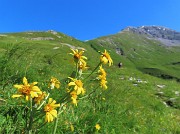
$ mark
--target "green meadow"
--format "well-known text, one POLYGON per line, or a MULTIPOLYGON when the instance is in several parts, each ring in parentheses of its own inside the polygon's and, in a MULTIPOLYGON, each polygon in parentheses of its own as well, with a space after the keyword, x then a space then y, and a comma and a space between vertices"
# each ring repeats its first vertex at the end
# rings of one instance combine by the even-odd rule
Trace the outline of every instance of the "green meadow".
MULTIPOLYGON (((107 134, 179 134, 180 132, 180 59, 180 47, 167 47, 155 40, 149 39, 142 35, 138 35, 130 32, 123 32, 113 35, 106 36, 84 42, 59 32, 49 31, 45 32, 33 32, 11 33, 0 35, 0 133, 4 134, 27 133, 25 129, 29 107, 26 107, 22 104, 27 103, 20 98, 11 98, 18 90, 13 86, 16 84, 22 84, 23 77, 26 77, 30 83, 37 81, 39 89, 46 90, 48 87, 48 83, 51 77, 56 77, 61 83, 61 88, 52 90, 51 98, 56 98, 56 100, 61 106, 61 101, 66 93, 66 86, 69 81, 68 77, 73 77, 76 69, 74 65, 72 53, 71 49, 84 49, 83 55, 87 57, 87 63, 88 69, 84 71, 83 78, 87 77, 99 63, 101 53, 106 49, 111 56, 113 62, 113 66, 103 65, 107 73, 107 90, 101 88, 95 89, 98 82, 94 80, 97 75, 97 69, 84 84, 86 91, 85 95, 80 97, 76 106, 68 102, 63 108, 58 118, 56 134, 92 134, 94 133, 107 134), (100 130, 95 129, 96 124, 100 124, 100 130), (121 61, 122 67, 117 67, 121 61)), ((44 124, 45 118, 45 113, 33 124, 32 133, 52 133, 54 128, 54 121, 49 123, 44 124)))

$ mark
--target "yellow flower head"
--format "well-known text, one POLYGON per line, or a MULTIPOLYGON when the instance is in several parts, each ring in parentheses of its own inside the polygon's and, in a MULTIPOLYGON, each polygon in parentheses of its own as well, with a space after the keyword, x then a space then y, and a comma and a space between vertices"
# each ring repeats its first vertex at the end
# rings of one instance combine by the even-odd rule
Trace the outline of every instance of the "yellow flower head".
POLYGON ((87 57, 83 56, 84 51, 83 50, 79 51, 78 50, 78 49, 73 50, 75 49, 71 49, 73 53, 70 53, 72 56, 73 54, 74 60, 77 64, 79 61, 85 62, 84 59, 85 59, 86 61, 87 57))
POLYGON ((99 124, 96 124, 95 127, 97 131, 99 131, 101 127, 100 126, 99 124))
POLYGON ((106 81, 106 73, 104 69, 103 70, 102 66, 101 64, 99 71, 98 69, 99 77, 98 77, 101 81, 101 79, 105 79, 106 81))
POLYGON ((32 82, 34 83, 29 84, 25 76, 23 79, 23 85, 15 85, 13 86, 19 90, 17 91, 21 94, 16 94, 12 96, 12 98, 21 97, 21 96, 25 96, 25 97, 27 101, 31 98, 30 97, 32 98, 37 97, 42 94, 42 91, 37 87, 39 86, 34 86, 38 83, 36 82, 32 82))
POLYGON ((71 123, 70 128, 73 133, 74 131, 74 127, 71 123))
POLYGON ((80 61, 78 64, 78 70, 85 70, 89 67, 87 67, 87 63, 84 61, 80 61))
POLYGON ((102 67, 102 65, 101 65, 99 70, 98 71, 99 74, 102 75, 106 76, 106 72, 105 71, 102 67))
POLYGON ((100 87, 104 89, 108 89, 107 88, 106 82, 107 84, 106 77, 106 73, 104 69, 103 69, 101 65, 99 71, 98 69, 99 77, 98 75, 97 79, 100 80, 100 87))
POLYGON ((74 91, 73 91, 70 93, 71 97, 72 103, 77 106, 77 93, 74 91))
POLYGON ((103 78, 100 82, 100 84, 101 88, 106 89, 107 89, 107 84, 106 86, 107 81, 104 79, 103 78))
POLYGON ((70 86, 74 86, 74 89, 77 93, 77 95, 82 94, 80 93, 84 94, 85 93, 85 89, 83 88, 83 84, 81 80, 73 79, 75 78, 67 77, 69 78, 74 82, 71 82, 67 85, 70 86))
POLYGON ((61 104, 54 104, 57 102, 51 98, 50 97, 48 103, 44 108, 44 110, 46 113, 45 121, 48 122, 52 122, 54 118, 57 118, 57 110, 54 109, 61 106, 59 105, 61 104))
POLYGON ((100 57, 100 61, 104 64, 110 63, 109 64, 110 67, 113 63, 113 61, 110 56, 108 52, 105 50, 104 54, 103 52, 102 55, 100 57))
POLYGON ((59 88, 60 88, 60 83, 57 78, 53 77, 52 77, 48 85, 48 87, 51 87, 49 88, 54 89, 54 87, 59 88))
POLYGON ((42 94, 37 97, 34 98, 34 102, 37 104, 40 104, 43 99, 47 96, 46 92, 43 92, 42 94))

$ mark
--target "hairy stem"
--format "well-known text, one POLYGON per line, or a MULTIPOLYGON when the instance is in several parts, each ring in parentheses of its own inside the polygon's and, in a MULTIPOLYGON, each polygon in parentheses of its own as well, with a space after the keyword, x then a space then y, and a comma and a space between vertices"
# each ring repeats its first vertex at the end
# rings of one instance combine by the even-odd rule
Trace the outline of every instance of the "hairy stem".
POLYGON ((52 134, 56 134, 57 127, 58 119, 59 119, 58 116, 63 112, 61 111, 63 107, 66 103, 62 103, 58 110, 57 118, 55 120, 53 132, 52 134))
POLYGON ((100 62, 94 69, 84 80, 84 83, 87 79, 88 78, 96 71, 96 70, 102 63, 100 62))

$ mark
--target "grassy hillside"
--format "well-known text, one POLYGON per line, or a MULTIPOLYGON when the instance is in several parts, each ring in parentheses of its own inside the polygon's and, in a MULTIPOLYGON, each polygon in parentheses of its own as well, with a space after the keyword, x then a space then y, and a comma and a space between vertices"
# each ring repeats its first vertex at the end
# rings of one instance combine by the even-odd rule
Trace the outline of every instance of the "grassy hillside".
POLYGON ((180 47, 168 47, 157 41, 152 39, 147 38, 145 35, 134 34, 134 33, 126 31, 121 32, 121 33, 105 37, 102 37, 92 41, 88 42, 94 46, 98 46, 93 44, 98 44, 109 49, 113 51, 113 50, 123 56, 120 57, 123 57, 129 60, 134 64, 137 69, 143 72, 160 77, 169 79, 173 79, 173 78, 179 81, 180 77, 180 71, 178 71, 180 68, 179 64, 180 58, 180 47))
MULTIPOLYGON (((61 33, 57 33, 53 31, 47 32, 35 32, 13 33, 0 36, 0 93, 0 133, 22 133, 25 122, 21 113, 23 107, 17 106, 18 101, 10 97, 16 92, 13 85, 18 83, 22 83, 22 79, 25 75, 30 82, 38 81, 41 88, 46 88, 48 80, 53 76, 59 79, 62 85, 66 83, 68 76, 72 76, 72 71, 74 69, 73 57, 68 53, 71 53, 70 48, 77 48, 85 49, 84 55, 88 58, 87 62, 89 67, 86 73, 90 73, 99 62, 100 51, 103 52, 105 48, 110 54, 114 62, 113 66, 109 68, 108 65, 104 67, 107 72, 108 89, 103 91, 99 90, 93 95, 85 99, 79 100, 77 107, 69 103, 64 109, 64 111, 59 118, 57 133, 100 133, 104 134, 135 133, 180 133, 180 112, 179 83, 176 81, 180 79, 180 65, 179 67, 180 48, 170 47, 165 47, 160 43, 132 33, 126 32, 110 36, 99 38, 91 41, 85 42, 80 41, 61 33), (97 132, 94 126, 98 124, 102 127, 97 132), (122 69, 117 66, 119 61, 123 63, 122 69)), ((50 133, 54 123, 48 123, 46 126, 41 128, 37 133, 50 133)), ((53 96, 61 99, 66 89, 62 86, 59 90, 54 91, 53 96)), ((84 84, 88 94, 94 85, 89 81, 84 84)))

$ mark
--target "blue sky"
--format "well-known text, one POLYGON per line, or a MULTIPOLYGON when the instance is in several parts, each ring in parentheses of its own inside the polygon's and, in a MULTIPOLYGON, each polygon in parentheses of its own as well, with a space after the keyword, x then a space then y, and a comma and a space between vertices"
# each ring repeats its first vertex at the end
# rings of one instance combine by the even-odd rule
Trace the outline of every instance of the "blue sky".
POLYGON ((0 0, 0 33, 9 32, 13 32, 34 31, 55 30, 66 34, 74 37, 80 40, 87 40, 110 34, 114 34, 118 32, 122 29, 128 26, 156 25, 168 27, 175 30, 180 31, 180 0, 0 0))

